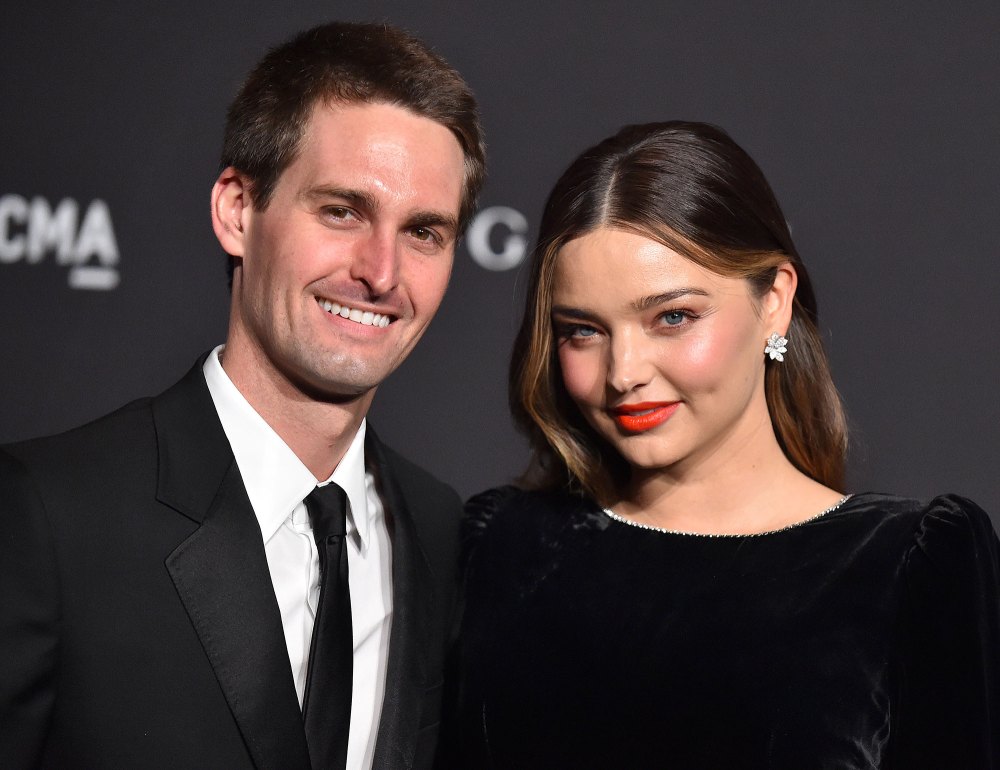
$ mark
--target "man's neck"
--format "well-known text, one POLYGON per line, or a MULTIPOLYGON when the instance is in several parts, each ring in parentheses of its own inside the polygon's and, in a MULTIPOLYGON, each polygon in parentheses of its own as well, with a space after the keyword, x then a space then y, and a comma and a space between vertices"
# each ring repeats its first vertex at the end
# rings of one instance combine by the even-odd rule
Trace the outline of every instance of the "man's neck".
POLYGON ((238 355, 229 355, 222 351, 222 366, 227 375, 246 400, 288 446, 316 478, 321 481, 329 478, 350 446, 368 410, 374 395, 374 389, 355 398, 341 401, 322 401, 304 392, 266 362, 245 361, 238 355))

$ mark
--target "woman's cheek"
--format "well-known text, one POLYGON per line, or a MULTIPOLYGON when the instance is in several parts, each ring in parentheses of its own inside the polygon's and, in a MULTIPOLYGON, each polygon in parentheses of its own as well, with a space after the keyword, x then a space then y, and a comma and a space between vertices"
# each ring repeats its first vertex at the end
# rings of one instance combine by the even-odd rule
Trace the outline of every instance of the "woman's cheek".
POLYGON ((722 380, 735 375, 734 367, 739 359, 740 350, 738 341, 739 335, 731 328, 719 324, 699 334, 690 336, 677 359, 676 374, 678 385, 686 390, 697 391, 715 390, 722 380))
POLYGON ((593 351, 572 350, 568 344, 564 344, 560 347, 558 356, 564 385, 571 398, 578 403, 583 402, 593 402, 599 395, 603 386, 604 379, 600 371, 600 357, 595 355, 593 351))

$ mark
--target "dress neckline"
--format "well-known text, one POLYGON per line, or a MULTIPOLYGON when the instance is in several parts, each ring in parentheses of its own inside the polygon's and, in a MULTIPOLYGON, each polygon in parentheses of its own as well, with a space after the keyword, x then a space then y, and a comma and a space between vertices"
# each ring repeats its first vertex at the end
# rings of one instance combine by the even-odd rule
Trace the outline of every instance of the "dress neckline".
POLYGON ((849 493, 845 495, 831 506, 814 515, 800 521, 775 529, 750 533, 725 533, 715 534, 684 531, 665 528, 633 521, 618 514, 609 508, 602 509, 603 513, 613 521, 633 527, 660 533, 695 538, 729 539, 759 537, 781 533, 797 528, 821 518, 835 511, 845 504, 854 495, 849 493))

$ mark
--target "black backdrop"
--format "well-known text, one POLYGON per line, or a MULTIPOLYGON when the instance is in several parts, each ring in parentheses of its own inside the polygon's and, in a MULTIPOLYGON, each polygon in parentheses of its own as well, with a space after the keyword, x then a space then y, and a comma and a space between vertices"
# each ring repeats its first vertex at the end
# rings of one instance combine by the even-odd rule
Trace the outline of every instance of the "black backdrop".
POLYGON ((925 496, 950 489, 976 498, 1000 522, 1000 357, 1000 259, 1000 100, 997 58, 1000 7, 993 3, 774 3, 572 2, 516 4, 374 2, 124 3, 53 3, 7 0, 0 31, 0 442, 65 429, 140 395, 159 392, 224 336, 228 302, 223 256, 209 229, 208 194, 215 175, 224 109, 243 75, 268 45, 328 18, 392 21, 424 37, 463 72, 481 99, 490 147, 490 175, 478 230, 458 253, 451 289, 437 320, 414 355, 380 390, 372 417, 381 435, 468 494, 510 478, 525 465, 525 444, 509 425, 505 395, 506 360, 522 301, 523 275, 514 264, 532 236, 547 189, 575 153, 626 123, 677 118, 719 123, 753 154, 772 181, 817 288, 824 332, 853 428, 849 487, 925 496))

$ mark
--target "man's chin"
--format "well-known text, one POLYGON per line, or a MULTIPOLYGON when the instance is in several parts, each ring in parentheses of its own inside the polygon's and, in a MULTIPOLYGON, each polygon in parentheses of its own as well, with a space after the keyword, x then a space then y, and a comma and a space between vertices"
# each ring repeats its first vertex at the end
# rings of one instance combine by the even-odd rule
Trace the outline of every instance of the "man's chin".
POLYGON ((310 400, 325 403, 346 405, 370 399, 383 379, 370 374, 357 372, 354 377, 344 377, 341 372, 335 377, 327 373, 310 372, 298 376, 289 378, 298 390, 310 400))

